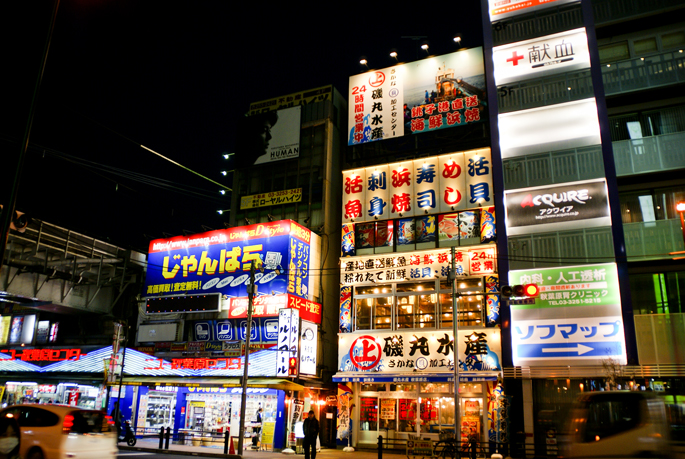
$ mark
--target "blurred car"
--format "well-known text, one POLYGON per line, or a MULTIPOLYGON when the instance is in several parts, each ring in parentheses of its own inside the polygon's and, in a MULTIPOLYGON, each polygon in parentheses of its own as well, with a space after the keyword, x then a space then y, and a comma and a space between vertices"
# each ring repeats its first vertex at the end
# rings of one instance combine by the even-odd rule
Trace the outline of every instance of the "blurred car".
POLYGON ((118 452, 116 441, 116 432, 113 428, 110 420, 103 411, 81 409, 76 407, 63 405, 36 405, 27 404, 10 406, 0 412, 0 417, 4 416, 16 419, 21 431, 20 457, 24 459, 105 459, 114 458, 118 452))
POLYGON ((662 458, 671 457, 673 453, 670 441, 670 432, 663 400, 653 393, 630 391, 602 391, 586 393, 580 396, 570 413, 566 439, 562 444, 561 455, 565 458, 662 458))

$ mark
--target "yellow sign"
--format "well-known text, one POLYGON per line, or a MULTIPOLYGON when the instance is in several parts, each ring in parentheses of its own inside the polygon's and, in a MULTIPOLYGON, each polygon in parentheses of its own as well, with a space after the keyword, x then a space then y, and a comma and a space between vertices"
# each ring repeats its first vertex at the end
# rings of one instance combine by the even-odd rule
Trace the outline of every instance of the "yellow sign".
POLYGON ((190 407, 203 407, 205 406, 205 402, 203 401, 190 401, 189 404, 190 407))
POLYGON ((246 209, 271 206, 281 204, 301 202, 302 198, 302 188, 295 189, 283 190, 241 197, 240 209, 246 209))
POLYGON ((261 437, 261 441, 262 445, 273 444, 274 435, 275 429, 275 422, 263 422, 262 424, 261 437))
POLYGON ((298 105, 305 105, 332 99, 332 86, 329 85, 283 96, 250 104, 249 115, 251 116, 260 113, 282 109, 298 105))

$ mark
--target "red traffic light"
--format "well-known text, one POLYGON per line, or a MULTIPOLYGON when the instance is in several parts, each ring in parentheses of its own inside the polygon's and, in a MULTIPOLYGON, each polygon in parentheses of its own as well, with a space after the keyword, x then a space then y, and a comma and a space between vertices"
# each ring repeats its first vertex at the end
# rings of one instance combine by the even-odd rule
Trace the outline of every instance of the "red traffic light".
POLYGON ((540 289, 538 285, 533 283, 531 283, 523 286, 523 294, 525 297, 534 298, 538 296, 540 292, 540 289))
POLYGON ((538 296, 540 292, 540 289, 538 285, 534 283, 529 284, 508 286, 509 285, 501 286, 500 291, 501 295, 505 298, 513 297, 520 298, 534 298, 538 296))
POLYGON ((297 376, 297 360, 299 360, 295 357, 290 357, 289 360, 289 366, 288 375, 291 376, 297 376))

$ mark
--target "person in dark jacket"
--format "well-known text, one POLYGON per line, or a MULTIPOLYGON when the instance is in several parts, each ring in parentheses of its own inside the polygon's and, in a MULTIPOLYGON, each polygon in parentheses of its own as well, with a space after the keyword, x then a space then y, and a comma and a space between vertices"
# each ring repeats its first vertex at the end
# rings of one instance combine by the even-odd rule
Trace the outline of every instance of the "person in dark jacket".
POLYGON ((308 414, 308 418, 304 421, 303 425, 304 439, 303 443, 305 459, 310 459, 310 446, 311 448, 311 459, 316 459, 316 445, 319 432, 319 421, 315 417, 314 411, 310 410, 308 414))

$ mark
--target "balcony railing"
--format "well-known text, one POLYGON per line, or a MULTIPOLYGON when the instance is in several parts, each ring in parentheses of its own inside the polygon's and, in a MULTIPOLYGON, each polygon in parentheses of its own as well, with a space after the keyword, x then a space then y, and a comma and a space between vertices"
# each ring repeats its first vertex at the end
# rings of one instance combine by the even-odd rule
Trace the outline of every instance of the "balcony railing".
MULTIPOLYGON (((602 65, 602 73, 605 94, 609 96, 624 93, 662 86, 685 83, 685 53, 675 52, 668 52, 647 57, 633 59, 602 65)), ((594 97, 590 71, 586 69, 555 76, 506 85, 506 90, 500 87, 498 93, 498 109, 503 113, 551 105, 594 97)))
POLYGON ((685 132, 676 132, 676 133, 657 135, 634 140, 628 140, 612 142, 617 175, 622 176, 676 169, 685 167, 685 132))
POLYGON ((685 244, 683 240, 683 234, 680 227, 680 220, 679 219, 662 220, 651 222, 625 223, 623 225, 628 261, 634 261, 652 259, 665 259, 672 257, 668 254, 671 252, 681 251, 685 250, 685 244))

